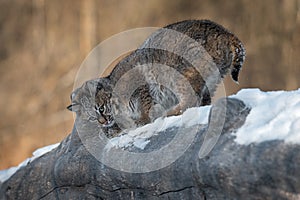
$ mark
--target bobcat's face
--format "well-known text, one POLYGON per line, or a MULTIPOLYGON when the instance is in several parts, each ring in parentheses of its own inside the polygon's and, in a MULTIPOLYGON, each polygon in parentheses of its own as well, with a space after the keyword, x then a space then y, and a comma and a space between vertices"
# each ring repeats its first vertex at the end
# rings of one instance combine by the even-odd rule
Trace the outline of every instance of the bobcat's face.
POLYGON ((96 120, 104 127, 109 127, 113 126, 115 122, 113 118, 111 103, 111 94, 109 91, 105 91, 104 88, 101 88, 97 93, 95 99, 95 105, 94 107, 96 115, 96 120))
POLYGON ((115 123, 112 112, 111 101, 111 89, 109 84, 107 80, 103 78, 91 80, 84 83, 81 87, 77 89, 71 94, 71 98, 72 104, 67 107, 70 111, 76 112, 78 114, 82 117, 91 121, 98 121, 103 128, 112 127, 115 123))

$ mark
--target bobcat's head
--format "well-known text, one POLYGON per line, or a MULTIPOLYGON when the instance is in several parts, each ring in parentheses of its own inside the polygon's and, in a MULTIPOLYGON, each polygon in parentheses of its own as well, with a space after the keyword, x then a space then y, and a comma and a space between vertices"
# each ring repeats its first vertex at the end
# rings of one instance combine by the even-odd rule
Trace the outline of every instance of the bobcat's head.
POLYGON ((103 128, 112 127, 115 123, 112 112, 111 99, 112 94, 111 89, 109 82, 106 78, 100 78, 85 82, 82 86, 74 91, 71 95, 71 99, 72 103, 66 108, 69 110, 75 112, 85 119, 92 121, 98 121, 103 128))

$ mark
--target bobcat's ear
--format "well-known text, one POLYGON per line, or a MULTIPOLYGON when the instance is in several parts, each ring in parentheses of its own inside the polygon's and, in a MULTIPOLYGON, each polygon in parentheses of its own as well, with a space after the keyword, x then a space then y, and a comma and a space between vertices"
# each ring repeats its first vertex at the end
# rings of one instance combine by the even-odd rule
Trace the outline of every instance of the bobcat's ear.
MULTIPOLYGON (((79 111, 80 107, 81 106, 77 103, 72 102, 72 103, 70 104, 72 105, 67 106, 67 109, 70 111, 75 112, 79 111)), ((78 93, 78 89, 77 89, 71 93, 70 97, 71 101, 72 101, 74 100, 77 93, 78 93)))
POLYGON ((79 111, 80 107, 80 105, 78 104, 74 104, 74 103, 70 105, 66 108, 70 111, 75 112, 79 111))

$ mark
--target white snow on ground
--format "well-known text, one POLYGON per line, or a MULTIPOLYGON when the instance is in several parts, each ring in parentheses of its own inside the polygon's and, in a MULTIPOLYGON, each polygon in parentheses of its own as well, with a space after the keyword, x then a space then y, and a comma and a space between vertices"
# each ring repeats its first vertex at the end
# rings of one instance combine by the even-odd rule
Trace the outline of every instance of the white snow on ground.
POLYGON ((114 138, 110 139, 106 146, 108 150, 113 147, 120 148, 124 148, 128 147, 133 146, 140 149, 144 149, 149 142, 151 141, 148 139, 160 132, 164 131, 169 128, 176 127, 190 127, 197 124, 208 124, 208 117, 211 106, 204 106, 200 107, 191 108, 187 109, 182 115, 178 116, 174 116, 163 118, 159 118, 152 123, 138 128, 134 130, 132 130, 125 134, 114 138))
POLYGON ((236 137, 235 141, 239 144, 246 145, 253 143, 259 143, 264 141, 277 140, 282 140, 288 143, 300 144, 300 89, 293 91, 283 91, 263 92, 258 89, 243 89, 235 95, 231 96, 242 100, 251 108, 251 110, 243 126, 235 133, 233 133, 236 137))
POLYGON ((34 151, 33 153, 33 157, 29 158, 28 158, 17 166, 16 167, 12 167, 8 169, 0 171, 0 182, 4 182, 5 181, 9 178, 20 168, 27 165, 29 163, 48 152, 57 147, 60 143, 55 143, 57 144, 54 144, 40 148, 34 151))

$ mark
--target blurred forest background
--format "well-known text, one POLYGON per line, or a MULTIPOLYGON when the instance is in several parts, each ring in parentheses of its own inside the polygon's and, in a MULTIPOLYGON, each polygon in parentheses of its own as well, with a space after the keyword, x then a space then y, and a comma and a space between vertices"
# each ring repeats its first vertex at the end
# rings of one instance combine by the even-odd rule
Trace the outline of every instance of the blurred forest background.
POLYGON ((246 61, 240 77, 240 84, 236 85, 227 78, 225 82, 227 96, 236 92, 242 88, 257 87, 263 90, 294 90, 300 87, 300 0, 232 0, 228 1, 218 0, 151 0, 146 1, 134 0, 33 0, 29 1, 17 0, 0 0, 0 169, 16 165, 29 156, 37 148, 59 142, 71 132, 74 120, 72 113, 65 109, 70 102, 69 98, 77 71, 86 56, 97 44, 113 35, 129 29, 140 27, 161 27, 174 22, 186 19, 210 19, 224 26, 237 35, 244 42, 247 52, 246 61))

